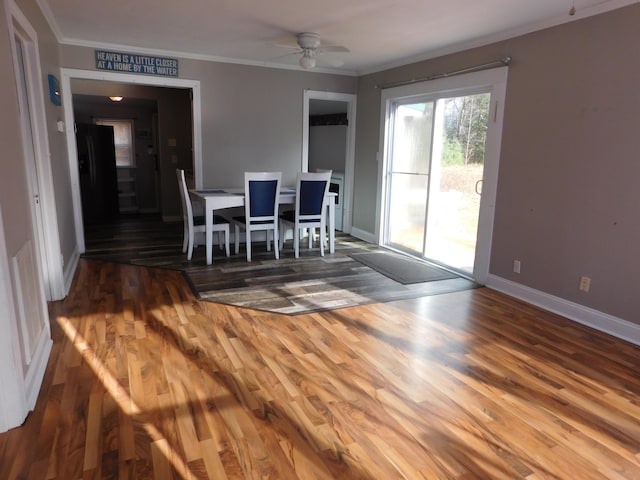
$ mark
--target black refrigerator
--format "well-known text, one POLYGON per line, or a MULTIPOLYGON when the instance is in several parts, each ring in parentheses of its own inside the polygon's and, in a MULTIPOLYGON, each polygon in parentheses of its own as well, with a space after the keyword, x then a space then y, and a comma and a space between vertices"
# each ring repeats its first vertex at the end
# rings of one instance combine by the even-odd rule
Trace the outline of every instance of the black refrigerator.
POLYGON ((90 124, 76 124, 76 137, 83 218, 84 223, 88 225, 112 222, 119 215, 117 176, 113 127, 109 126, 90 124))

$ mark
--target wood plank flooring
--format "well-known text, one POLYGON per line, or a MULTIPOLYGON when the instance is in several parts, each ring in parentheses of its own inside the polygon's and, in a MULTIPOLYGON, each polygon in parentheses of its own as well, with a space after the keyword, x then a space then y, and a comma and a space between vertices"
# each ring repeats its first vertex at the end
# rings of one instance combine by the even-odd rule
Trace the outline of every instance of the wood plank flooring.
POLYGON ((38 403, 23 426, 0 435, 0 479, 94 479, 527 479, 640 479, 640 348, 484 288, 434 296, 293 316, 197 301, 180 272, 81 259, 69 297, 49 305, 54 344, 38 403))

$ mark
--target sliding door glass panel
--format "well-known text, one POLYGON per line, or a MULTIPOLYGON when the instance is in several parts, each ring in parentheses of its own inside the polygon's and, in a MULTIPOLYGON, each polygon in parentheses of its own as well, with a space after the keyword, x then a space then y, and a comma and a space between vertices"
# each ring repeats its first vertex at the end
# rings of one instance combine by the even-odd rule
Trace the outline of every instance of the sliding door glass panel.
POLYGON ((388 176, 389 194, 387 200, 387 221, 386 244, 419 253, 423 251, 424 245, 430 164, 434 106, 433 102, 395 104, 393 112, 393 121, 388 176))
POLYGON ((438 101, 438 113, 435 130, 432 166, 429 194, 425 248, 424 257, 462 272, 473 274, 484 164, 484 157, 490 98, 490 93, 444 98, 438 101))
POLYGON ((392 176, 392 187, 390 200, 389 235, 389 244, 418 253, 422 251, 424 243, 426 210, 426 200, 428 189, 428 175, 412 175, 397 173, 392 176))

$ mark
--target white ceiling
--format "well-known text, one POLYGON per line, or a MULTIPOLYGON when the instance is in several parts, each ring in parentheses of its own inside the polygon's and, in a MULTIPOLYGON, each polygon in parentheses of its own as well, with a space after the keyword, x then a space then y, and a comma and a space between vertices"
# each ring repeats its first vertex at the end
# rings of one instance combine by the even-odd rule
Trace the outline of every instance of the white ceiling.
POLYGON ((346 46, 351 52, 326 54, 320 57, 317 70, 357 74, 368 73, 484 44, 621 7, 639 1, 635 0, 278 0, 37 0, 61 43, 141 53, 291 68, 299 68, 297 55, 287 55, 291 50, 275 44, 284 42, 295 45, 295 33, 308 31, 320 34, 325 44, 346 46), (340 68, 332 67, 329 62, 337 61, 345 62, 340 68), (576 15, 568 15, 573 5, 576 15))

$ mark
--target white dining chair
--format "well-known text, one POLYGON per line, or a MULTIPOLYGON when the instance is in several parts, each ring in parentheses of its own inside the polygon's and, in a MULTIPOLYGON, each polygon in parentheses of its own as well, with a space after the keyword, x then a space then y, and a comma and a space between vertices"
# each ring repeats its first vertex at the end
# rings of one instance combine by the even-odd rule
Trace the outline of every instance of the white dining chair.
POLYGON ((244 177, 245 205, 245 215, 231 217, 235 227, 235 253, 239 254, 239 239, 241 230, 245 231, 245 240, 247 261, 251 261, 252 255, 252 248, 251 241, 252 232, 264 230, 266 235, 267 251, 270 251, 270 244, 269 233, 273 232, 273 240, 276 260, 279 258, 278 239, 278 211, 281 180, 281 172, 245 172, 244 177))
MULTIPOLYGON (((205 245, 204 237, 205 233, 205 220, 204 216, 197 216, 193 214, 194 210, 190 196, 187 188, 184 169, 176 169, 176 172, 181 200, 183 217, 183 253, 187 252, 187 259, 191 260, 194 246, 205 245)), ((227 219, 219 215, 214 215, 213 222, 213 231, 218 233, 220 249, 222 248, 223 242, 221 235, 224 235, 224 244, 226 256, 230 256, 229 240, 230 230, 230 225, 227 219)))
POLYGON ((300 230, 309 229, 310 247, 314 228, 318 228, 321 233, 319 244, 321 256, 324 256, 324 250, 326 226, 326 209, 331 175, 331 171, 313 173, 309 172, 301 172, 297 173, 295 210, 283 212, 280 216, 280 225, 281 235, 280 246, 282 250, 287 227, 293 229, 293 241, 295 258, 299 258, 300 230))
MULTIPOLYGON (((308 234, 309 242, 309 248, 312 248, 312 245, 315 240, 316 235, 315 234, 315 228, 309 228, 309 236, 308 234)), ((316 168, 315 171, 319 173, 328 172, 333 176, 333 169, 328 169, 316 168)), ((319 232, 319 235, 323 240, 325 242, 325 246, 327 246, 327 231, 323 232, 319 232)), ((329 186, 329 192, 331 192, 331 180, 329 186)), ((328 226, 328 217, 325 225, 328 226)), ((327 217, 329 216, 329 213, 327 209, 327 217)))

